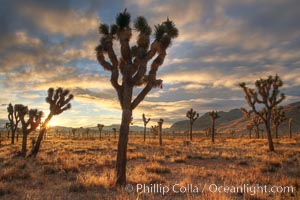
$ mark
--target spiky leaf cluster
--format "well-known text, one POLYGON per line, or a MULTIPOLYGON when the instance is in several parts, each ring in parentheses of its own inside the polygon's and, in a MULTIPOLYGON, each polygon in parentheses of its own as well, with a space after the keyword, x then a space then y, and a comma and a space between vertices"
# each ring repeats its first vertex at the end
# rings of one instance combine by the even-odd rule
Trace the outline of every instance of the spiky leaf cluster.
POLYGON ((58 115, 67 110, 71 108, 71 104, 70 102, 74 97, 70 92, 69 90, 64 90, 63 88, 59 87, 58 89, 54 90, 53 88, 49 88, 48 91, 48 95, 46 99, 46 102, 50 104, 50 112, 54 115, 58 115))
POLYGON ((214 111, 209 112, 208 114, 212 120, 214 120, 221 117, 219 116, 218 112, 213 110, 214 111))
POLYGON ((197 118, 198 120, 199 114, 198 112, 197 114, 197 112, 192 109, 194 108, 191 108, 188 112, 187 110, 186 117, 189 118, 190 122, 193 123, 197 118))
POLYGON ((149 117, 148 119, 146 118, 144 113, 142 114, 144 125, 145 127, 147 124, 151 119, 149 117))
POLYGON ((284 111, 282 106, 278 106, 280 107, 274 107, 272 110, 271 120, 274 125, 276 126, 276 125, 278 126, 279 125, 287 119, 286 116, 285 111, 284 111))
POLYGON ((127 9, 125 9, 124 12, 119 13, 116 18, 116 23, 119 27, 122 30, 126 28, 129 28, 131 17, 131 16, 127 11, 127 9))
POLYGON ((103 130, 101 129, 105 126, 102 124, 97 124, 98 129, 101 130, 103 130))
POLYGON ((157 122, 159 126, 163 126, 162 125, 164 121, 165 120, 161 119, 157 122))

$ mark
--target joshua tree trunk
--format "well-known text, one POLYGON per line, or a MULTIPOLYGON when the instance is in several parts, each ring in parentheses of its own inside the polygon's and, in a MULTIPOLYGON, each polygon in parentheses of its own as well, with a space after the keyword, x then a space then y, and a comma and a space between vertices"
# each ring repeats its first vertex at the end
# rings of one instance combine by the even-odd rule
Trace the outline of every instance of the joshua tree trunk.
POLYGON ((270 111, 268 111, 266 121, 265 119, 265 123, 267 135, 269 147, 269 151, 274 151, 274 147, 272 139, 271 130, 271 126, 270 119, 271 115, 270 111))
POLYGON ((50 113, 46 120, 44 122, 40 131, 39 130, 39 134, 36 142, 34 147, 33 148, 30 156, 36 157, 37 153, 38 154, 40 147, 40 145, 43 139, 47 129, 47 125, 53 116, 54 115, 50 113))
POLYGON ((190 121, 190 141, 192 141, 192 129, 193 125, 192 121, 190 121))
POLYGON ((22 146, 21 155, 25 157, 26 156, 27 148, 27 134, 26 130, 23 130, 22 146))
POLYGON ((159 126, 159 143, 161 147, 162 145, 162 128, 163 127, 159 126))
MULTIPOLYGON (((130 129, 130 124, 132 120, 132 110, 131 106, 133 87, 130 87, 124 80, 124 88, 122 96, 122 100, 121 104, 122 108, 122 118, 118 143, 118 148, 116 166, 117 177, 116 184, 118 185, 122 185, 126 184, 126 172, 127 152, 128 136, 130 129)), ((127 75, 126 77, 125 73, 123 79, 127 79, 127 75)))
POLYGON ((128 138, 130 123, 132 115, 132 110, 127 108, 128 109, 124 109, 122 115, 122 122, 121 122, 119 138, 118 143, 117 162, 116 163, 117 179, 116 184, 118 185, 122 185, 126 183, 126 170, 127 154, 127 150, 128 138))
POLYGON ((289 122, 289 137, 292 138, 292 120, 290 117, 289 122))
POLYGON ((146 126, 144 126, 144 143, 146 139, 146 126))
POLYGON ((212 133, 212 143, 214 143, 215 139, 215 120, 212 120, 212 131, 211 129, 212 133))

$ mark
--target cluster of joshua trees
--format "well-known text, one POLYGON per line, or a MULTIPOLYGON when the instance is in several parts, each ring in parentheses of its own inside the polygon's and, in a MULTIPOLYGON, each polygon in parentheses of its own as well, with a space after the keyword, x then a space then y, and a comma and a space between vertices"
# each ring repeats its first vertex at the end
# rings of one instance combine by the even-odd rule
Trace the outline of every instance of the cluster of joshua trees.
MULTIPOLYGON (((97 59, 100 65, 106 70, 110 72, 110 80, 112 85, 116 91, 122 112, 122 118, 119 132, 117 158, 116 159, 116 185, 124 185, 126 182, 126 174, 127 152, 128 137, 133 111, 153 88, 162 87, 162 80, 156 78, 158 69, 162 65, 167 54, 166 51, 170 47, 172 40, 178 36, 178 31, 174 24, 169 18, 154 27, 154 37, 151 38, 152 30, 145 18, 141 16, 137 17, 131 28, 131 17, 125 8, 124 12, 119 13, 116 18, 116 22, 110 26, 106 24, 100 24, 99 30, 100 36, 100 41, 95 50, 97 59), (131 39, 133 30, 137 32, 137 40, 135 45, 131 46, 131 39), (120 46, 120 58, 118 58, 113 46, 116 41, 120 46), (133 91, 135 87, 143 87, 135 97, 133 91)), ((246 118, 249 119, 248 130, 255 129, 258 138, 259 136, 259 125, 264 123, 267 134, 270 151, 274 151, 271 132, 271 123, 273 123, 277 134, 278 127, 285 119, 285 115, 282 108, 277 106, 283 101, 285 97, 279 90, 283 83, 277 74, 275 77, 271 76, 266 79, 257 80, 255 84, 257 90, 247 87, 245 83, 241 83, 240 86, 243 90, 246 101, 250 108, 249 110, 242 108, 246 118), (262 105, 263 109, 259 112, 258 105, 262 105)), ((7 107, 9 123, 6 124, 6 128, 11 130, 11 143, 14 143, 15 135, 19 123, 21 124, 22 138, 22 148, 21 155, 27 156, 27 138, 30 133, 34 131, 40 126, 38 137, 29 156, 36 156, 38 152, 43 138, 47 130, 48 124, 54 115, 58 115, 71 108, 70 102, 74 97, 69 91, 61 88, 56 89, 50 88, 47 95, 46 101, 50 106, 50 113, 42 123, 43 112, 36 109, 30 109, 26 106, 19 104, 13 105, 11 104, 7 107)), ((189 120, 189 137, 192 142, 193 123, 199 118, 199 114, 192 109, 187 111, 186 116, 189 120)), ((218 111, 212 111, 208 113, 211 121, 211 130, 212 142, 215 142, 215 121, 220 117, 218 111)), ((159 136, 159 144, 162 145, 162 127, 164 120, 160 119, 155 126, 151 126, 152 131, 159 136)), ((151 119, 142 114, 144 126, 144 142, 146 139, 146 131, 147 125, 151 119)), ((101 139, 101 135, 104 125, 102 124, 97 124, 101 139)), ((77 129, 72 129, 72 134, 75 135, 77 129)), ((117 130, 113 129, 115 138, 117 130)))
POLYGON ((71 104, 70 102, 73 98, 73 94, 70 94, 69 90, 65 90, 62 88, 58 88, 55 90, 52 88, 48 88, 48 95, 46 98, 46 102, 50 104, 49 108, 50 112, 44 121, 42 123, 43 112, 36 109, 29 109, 28 107, 21 104, 15 104, 14 106, 10 103, 7 108, 8 114, 8 118, 9 122, 5 126, 10 128, 11 136, 11 143, 14 144, 15 136, 16 131, 19 123, 21 124, 22 138, 22 148, 20 154, 26 158, 27 152, 27 139, 29 134, 36 130, 40 126, 39 132, 38 136, 36 140, 34 140, 32 149, 29 155, 34 157, 38 154, 40 147, 42 141, 47 130, 48 125, 50 121, 54 115, 58 115, 67 110, 71 108, 71 104))

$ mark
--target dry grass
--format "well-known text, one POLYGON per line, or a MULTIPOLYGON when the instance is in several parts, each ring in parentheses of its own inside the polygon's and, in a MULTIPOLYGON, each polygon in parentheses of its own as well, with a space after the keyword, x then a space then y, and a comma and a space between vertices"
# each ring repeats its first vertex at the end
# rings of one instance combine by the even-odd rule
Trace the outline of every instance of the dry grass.
POLYGON ((169 193, 164 196, 160 194, 128 193, 122 188, 114 188, 115 175, 114 168, 115 164, 117 141, 113 139, 109 140, 85 140, 55 139, 45 140, 40 153, 36 159, 25 159, 15 156, 20 149, 20 144, 10 145, 4 140, 0 149, 0 199, 7 199, 58 199, 194 199, 245 199, 249 200, 260 199, 300 199, 299 189, 300 181, 300 149, 299 138, 293 139, 278 139, 275 144, 276 152, 268 152, 266 140, 262 139, 230 138, 232 139, 218 138, 213 146, 208 138, 195 139, 190 145, 184 145, 182 139, 164 139, 163 147, 158 146, 158 139, 149 139, 144 143, 142 138, 130 138, 128 146, 128 157, 127 174, 128 182, 134 185, 139 184, 159 184, 168 186, 177 183, 179 187, 191 184, 200 186, 204 184, 213 184, 238 186, 245 183, 250 184, 288 186, 292 185, 297 190, 292 193, 259 194, 251 195, 246 193, 224 194, 212 193, 206 190, 203 194, 186 193, 182 194, 169 193))

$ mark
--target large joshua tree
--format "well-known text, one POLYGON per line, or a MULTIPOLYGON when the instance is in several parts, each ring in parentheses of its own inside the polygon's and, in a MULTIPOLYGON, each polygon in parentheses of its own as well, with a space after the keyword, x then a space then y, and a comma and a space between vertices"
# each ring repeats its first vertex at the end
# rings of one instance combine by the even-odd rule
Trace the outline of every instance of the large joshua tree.
POLYGON ((163 63, 166 56, 166 50, 170 45, 172 39, 178 37, 178 31, 173 22, 168 19, 155 27, 154 38, 150 46, 151 28, 144 17, 140 16, 135 20, 134 27, 138 34, 137 39, 137 44, 131 47, 130 46, 130 41, 132 34, 132 29, 130 24, 131 20, 131 16, 126 10, 116 16, 116 24, 111 25, 110 27, 106 24, 100 24, 99 31, 101 35, 100 43, 96 48, 97 61, 102 65, 104 69, 111 72, 111 78, 110 80, 117 93, 122 110, 122 118, 119 137, 116 167, 117 178, 116 183, 118 185, 124 185, 126 182, 126 172, 127 150, 129 127, 133 111, 153 88, 162 87, 162 80, 156 78, 158 69, 163 63), (120 59, 118 59, 113 47, 114 41, 118 41, 120 45, 120 59), (134 99, 133 97, 133 87, 143 86, 143 88, 134 99), (119 82, 119 77, 120 73, 123 76, 119 82), (149 61, 152 63, 148 65, 149 61))
POLYGON ((30 109, 29 111, 28 107, 21 104, 19 104, 16 110, 17 110, 22 126, 22 135, 23 133, 22 142, 22 146, 21 155, 25 157, 26 156, 27 148, 27 140, 28 136, 31 132, 36 130, 36 129, 39 125, 40 124, 43 113, 42 111, 38 111, 37 109, 30 109), (28 117, 25 116, 29 115, 28 116, 28 117), (26 117, 27 119, 27 120, 25 119, 26 117))
POLYGON ((54 115, 58 115, 71 108, 71 104, 70 102, 74 97, 70 92, 69 90, 64 90, 64 89, 60 87, 55 90, 53 88, 49 88, 48 91, 48 95, 45 100, 48 104, 49 102, 49 108, 50 112, 47 117, 44 121, 39 132, 39 134, 37 140, 33 149, 32 148, 31 156, 35 157, 38 154, 42 140, 47 129, 47 127, 50 121, 54 115))
POLYGON ((212 142, 213 144, 215 140, 215 120, 219 118, 220 118, 220 117, 217 111, 212 111, 208 113, 209 117, 210 117, 211 125, 212 142))
POLYGON ((11 130, 11 144, 14 144, 16 130, 17 130, 19 122, 20 122, 20 118, 18 113, 17 110, 19 108, 20 104, 17 104, 14 106, 10 103, 7 108, 8 114, 9 124, 10 124, 9 126, 11 130))
POLYGON ((142 115, 144 126, 144 143, 146 139, 146 127, 148 123, 151 119, 149 117, 148 119, 146 118, 144 112, 142 115))
POLYGON ((271 130, 271 122, 272 110, 285 99, 285 95, 281 93, 280 95, 280 91, 279 88, 282 87, 283 83, 279 76, 278 75, 274 76, 269 76, 268 78, 264 79, 260 79, 255 82, 256 90, 247 87, 245 83, 241 83, 240 86, 243 90, 245 95, 245 98, 248 104, 256 115, 260 117, 265 125, 266 130, 268 139, 269 149, 270 151, 274 151, 274 147, 272 139, 271 130), (261 104, 264 106, 263 111, 264 112, 259 112, 257 109, 257 104, 261 104))
POLYGON ((190 130, 190 141, 192 141, 192 132, 193 124, 199 116, 199 113, 198 113, 191 108, 188 112, 187 110, 186 116, 189 120, 190 122, 189 126, 190 130))

